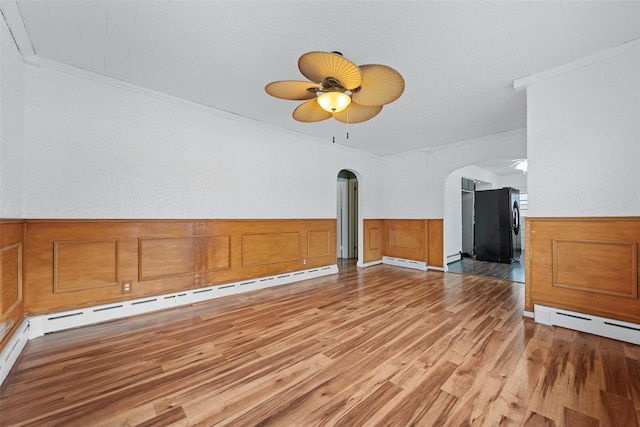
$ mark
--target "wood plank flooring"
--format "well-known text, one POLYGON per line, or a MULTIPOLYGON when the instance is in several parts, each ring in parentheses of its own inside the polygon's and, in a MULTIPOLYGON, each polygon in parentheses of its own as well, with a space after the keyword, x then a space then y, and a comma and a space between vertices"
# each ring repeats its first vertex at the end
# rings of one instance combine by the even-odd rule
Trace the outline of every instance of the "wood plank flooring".
POLYGON ((465 256, 461 260, 448 264, 449 272, 489 277, 505 280, 524 283, 525 279, 524 261, 525 257, 523 252, 520 259, 511 264, 494 262, 480 261, 465 256))
POLYGON ((166 426, 170 425, 297 426, 638 426, 640 415, 640 347, 569 330, 536 324, 523 318, 523 284, 459 274, 417 271, 382 265, 361 270, 351 266, 332 276, 230 297, 188 307, 56 333, 30 341, 0 391, 0 426, 166 426))

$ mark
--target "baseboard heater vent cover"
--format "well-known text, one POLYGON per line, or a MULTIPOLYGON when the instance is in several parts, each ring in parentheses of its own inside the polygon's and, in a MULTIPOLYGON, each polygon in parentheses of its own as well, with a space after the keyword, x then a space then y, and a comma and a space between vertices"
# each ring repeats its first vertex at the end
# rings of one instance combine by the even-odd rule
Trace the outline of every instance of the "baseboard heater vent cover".
POLYGON ((392 257, 384 256, 382 262, 384 264, 413 269, 425 271, 429 268, 425 262, 418 261, 392 257))
POLYGON ((30 324, 26 318, 20 325, 9 341, 0 353, 0 385, 1 385, 9 373, 9 372, 16 361, 29 339, 30 324))
POLYGON ((558 326, 589 333, 630 343, 640 345, 640 325, 632 323, 566 310, 549 307, 535 304, 534 307, 534 317, 536 322, 548 325, 558 326))
POLYGON ((338 273, 337 264, 324 267, 267 277, 253 280, 234 283, 228 283, 169 294, 150 297, 145 297, 133 300, 44 315, 33 316, 28 319, 30 327, 29 340, 48 333, 117 319, 185 305, 198 303, 217 298, 260 289, 282 285, 309 279, 338 273))

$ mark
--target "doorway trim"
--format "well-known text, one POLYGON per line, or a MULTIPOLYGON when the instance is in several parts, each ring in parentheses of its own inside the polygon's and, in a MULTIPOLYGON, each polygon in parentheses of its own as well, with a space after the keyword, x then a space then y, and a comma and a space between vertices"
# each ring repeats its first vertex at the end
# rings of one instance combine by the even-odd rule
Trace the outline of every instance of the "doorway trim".
POLYGON ((361 190, 361 176, 357 172, 347 168, 343 168, 338 171, 337 176, 336 219, 337 217, 336 230, 336 234, 337 258, 357 259, 357 264, 359 267, 363 256, 361 252, 362 244, 361 190), (344 245, 348 246, 345 251, 344 245))

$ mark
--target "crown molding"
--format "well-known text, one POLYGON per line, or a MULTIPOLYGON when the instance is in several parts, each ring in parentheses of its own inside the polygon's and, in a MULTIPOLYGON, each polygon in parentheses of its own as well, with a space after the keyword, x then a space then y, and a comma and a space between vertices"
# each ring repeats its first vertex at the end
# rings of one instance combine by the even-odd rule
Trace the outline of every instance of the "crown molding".
POLYGON ((240 123, 249 124, 262 128, 267 128, 279 133, 307 140, 324 145, 330 145, 335 149, 355 153, 380 160, 385 157, 338 143, 334 143, 330 141, 274 125, 211 106, 191 101, 130 83, 111 77, 42 57, 37 54, 24 60, 25 64, 38 68, 50 69, 68 75, 93 81, 102 84, 177 105, 240 123))
POLYGON ((25 60, 36 55, 29 37, 17 4, 15 0, 2 0, 0 3, 0 10, 2 13, 16 44, 19 51, 24 60, 25 60))
POLYGON ((448 144, 440 145, 432 147, 432 152, 441 151, 455 148, 471 146, 476 146, 484 142, 489 142, 501 139, 507 139, 515 137, 519 137, 526 140, 527 136, 527 127, 491 134, 469 139, 462 140, 448 144))
POLYGON ((636 39, 596 53, 567 63, 542 72, 533 74, 513 81, 513 86, 516 91, 522 91, 531 85, 547 79, 561 75, 617 56, 636 50, 640 50, 640 39, 636 39))

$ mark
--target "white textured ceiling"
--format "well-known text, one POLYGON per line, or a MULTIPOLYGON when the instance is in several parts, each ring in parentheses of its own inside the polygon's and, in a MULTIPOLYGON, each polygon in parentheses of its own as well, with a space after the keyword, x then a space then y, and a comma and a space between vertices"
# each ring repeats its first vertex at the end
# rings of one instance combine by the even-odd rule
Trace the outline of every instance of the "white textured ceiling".
POLYGON ((287 129, 344 144, 382 156, 428 146, 440 145, 525 127, 525 93, 513 90, 513 80, 640 38, 640 1, 489 2, 359 1, 65 1, 26 1, 17 2, 27 33, 36 55, 287 129), (393 67, 405 77, 406 92, 371 121, 349 126, 350 139, 346 139, 347 126, 332 119, 317 123, 298 123, 290 115, 299 102, 275 99, 266 94, 263 86, 274 80, 305 80, 297 68, 298 57, 307 51, 338 51, 357 64, 379 63, 393 67))

